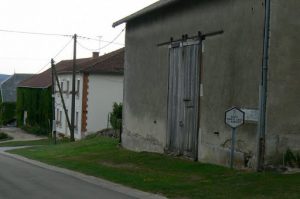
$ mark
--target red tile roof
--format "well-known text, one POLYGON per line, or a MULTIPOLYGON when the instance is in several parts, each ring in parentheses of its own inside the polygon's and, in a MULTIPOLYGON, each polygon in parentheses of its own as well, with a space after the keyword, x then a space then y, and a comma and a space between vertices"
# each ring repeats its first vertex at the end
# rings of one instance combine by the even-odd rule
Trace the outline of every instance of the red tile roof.
MULTIPOLYGON (((125 52, 124 48, 122 48, 104 55, 100 56, 96 58, 91 58, 77 59, 77 63, 76 64, 77 68, 77 72, 93 73, 112 74, 123 74, 124 68, 124 52, 125 52)), ((66 60, 60 62, 56 65, 58 73, 71 73, 73 68, 73 61, 71 60, 66 60)))
POLYGON ((18 84, 18 87, 29 88, 47 88, 51 86, 52 84, 52 79, 51 68, 39 74, 33 76, 29 78, 24 80, 18 84))
MULTIPOLYGON (((124 55, 125 51, 123 47, 120 49, 112 52, 96 58, 89 58, 77 59, 77 72, 89 73, 102 74, 123 74, 124 70, 124 55)), ((41 73, 36 75, 21 82, 17 87, 36 88, 49 88, 52 84, 52 79, 51 68, 41 73)), ((73 68, 73 60, 64 60, 56 64, 56 69, 58 74, 71 73, 73 68)))
POLYGON ((110 74, 123 74, 124 72, 124 56, 125 52, 124 48, 118 50, 107 54, 100 57, 99 58, 96 62, 94 62, 88 67, 83 69, 82 71, 88 73, 110 74))

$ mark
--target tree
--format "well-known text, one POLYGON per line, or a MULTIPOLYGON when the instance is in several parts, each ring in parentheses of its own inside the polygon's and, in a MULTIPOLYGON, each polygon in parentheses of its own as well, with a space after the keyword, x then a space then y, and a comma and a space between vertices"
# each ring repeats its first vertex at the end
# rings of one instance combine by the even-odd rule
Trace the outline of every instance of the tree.
POLYGON ((113 110, 111 114, 110 115, 110 123, 113 129, 121 129, 122 123, 122 103, 119 103, 119 104, 115 102, 113 105, 113 110))

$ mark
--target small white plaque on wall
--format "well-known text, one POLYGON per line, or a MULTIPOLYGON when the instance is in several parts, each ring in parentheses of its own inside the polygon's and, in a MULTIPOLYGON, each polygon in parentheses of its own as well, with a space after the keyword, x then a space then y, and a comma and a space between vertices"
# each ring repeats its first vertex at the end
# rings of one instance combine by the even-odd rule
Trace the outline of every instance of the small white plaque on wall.
POLYGON ((240 109, 244 112, 245 112, 245 121, 248 122, 258 122, 259 116, 259 111, 255 109, 249 109, 244 108, 240 109))

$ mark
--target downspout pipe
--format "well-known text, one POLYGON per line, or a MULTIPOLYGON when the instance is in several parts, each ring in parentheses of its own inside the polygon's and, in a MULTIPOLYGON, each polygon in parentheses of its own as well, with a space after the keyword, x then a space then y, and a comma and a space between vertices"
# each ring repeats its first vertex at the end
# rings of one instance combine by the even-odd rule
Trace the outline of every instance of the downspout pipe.
POLYGON ((270 24, 271 0, 265 0, 265 5, 264 26, 263 51, 263 56, 261 72, 261 80, 259 88, 259 112, 258 133, 258 139, 257 144, 258 142, 257 161, 257 171, 262 171, 264 168, 265 152, 266 118, 266 111, 267 97, 268 75, 269 56, 270 30, 270 24))

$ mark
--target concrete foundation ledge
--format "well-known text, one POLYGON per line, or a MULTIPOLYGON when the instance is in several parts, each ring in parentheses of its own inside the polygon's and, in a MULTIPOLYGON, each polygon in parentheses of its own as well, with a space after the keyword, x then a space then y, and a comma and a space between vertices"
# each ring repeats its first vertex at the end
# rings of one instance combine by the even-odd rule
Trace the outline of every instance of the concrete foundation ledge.
MULTIPOLYGON (((200 162, 210 163, 219 165, 224 166, 229 166, 230 164, 230 149, 208 144, 202 144, 199 148, 199 155, 198 157, 200 162)), ((255 165, 253 161, 254 157, 248 162, 247 166, 245 166, 245 161, 244 154, 240 152, 235 152, 234 156, 234 167, 240 169, 247 167, 255 169, 255 165)))
POLYGON ((38 167, 50 170, 68 175, 84 181, 101 187, 121 193, 130 196, 134 198, 143 199, 167 199, 166 197, 155 194, 145 192, 135 189, 127 187, 123 185, 118 184, 105 180, 92 176, 90 176, 74 171, 50 165, 48 165, 44 163, 26 158, 21 156, 0 151, 0 154, 12 158, 31 164, 38 167))
POLYGON ((161 143, 156 139, 150 136, 144 137, 138 134, 131 133, 131 132, 125 129, 123 129, 122 138, 122 146, 127 149, 139 152, 145 151, 149 152, 160 153, 164 153, 164 148, 162 143, 161 143))

